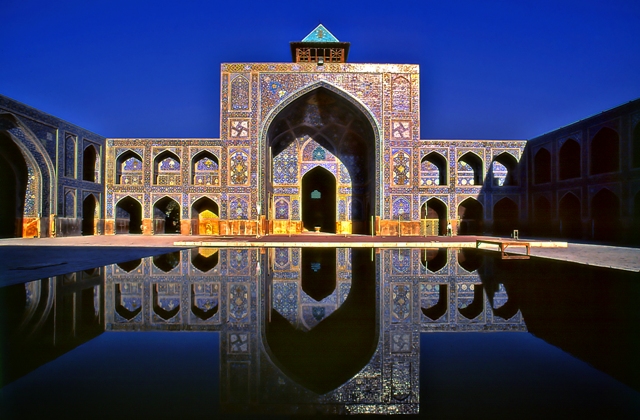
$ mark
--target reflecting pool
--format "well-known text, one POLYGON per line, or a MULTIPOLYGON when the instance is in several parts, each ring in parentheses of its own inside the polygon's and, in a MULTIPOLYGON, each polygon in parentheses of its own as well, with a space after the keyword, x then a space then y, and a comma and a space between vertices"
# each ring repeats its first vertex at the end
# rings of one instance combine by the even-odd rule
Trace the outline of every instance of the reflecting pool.
POLYGON ((196 248, 0 288, 0 413, 3 418, 51 417, 54 413, 79 418, 128 416, 170 418, 315 414, 410 414, 433 418, 488 417, 496 418, 583 417, 637 418, 640 413, 640 280, 637 273, 608 270, 575 264, 538 260, 501 260, 497 254, 469 249, 264 248, 238 249, 196 248))

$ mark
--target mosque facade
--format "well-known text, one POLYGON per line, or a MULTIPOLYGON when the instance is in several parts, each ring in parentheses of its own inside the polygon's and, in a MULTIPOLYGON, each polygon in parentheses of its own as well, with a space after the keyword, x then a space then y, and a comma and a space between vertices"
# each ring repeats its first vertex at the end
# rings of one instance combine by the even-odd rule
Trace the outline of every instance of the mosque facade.
POLYGON ((631 238, 638 227, 640 200, 640 99, 531 140, 450 140, 420 138, 420 67, 409 64, 354 64, 347 61, 350 44, 339 41, 321 24, 302 41, 291 43, 292 63, 226 63, 221 66, 220 139, 105 138, 5 97, 0 97, 2 180, 17 187, 2 190, 2 236, 46 237, 97 234, 266 235, 319 231, 340 234, 443 236, 449 224, 454 234, 510 234, 515 228, 530 234, 620 241, 631 238))

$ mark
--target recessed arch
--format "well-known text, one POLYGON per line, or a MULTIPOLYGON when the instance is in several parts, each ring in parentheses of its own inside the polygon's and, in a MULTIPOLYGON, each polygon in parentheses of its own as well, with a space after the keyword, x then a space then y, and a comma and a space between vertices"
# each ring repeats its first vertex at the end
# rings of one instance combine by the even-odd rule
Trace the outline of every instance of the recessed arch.
POLYGON ((457 160, 458 185, 475 185, 480 186, 483 182, 483 159, 474 152, 467 152, 457 160))
POLYGON ((316 228, 323 232, 330 232, 335 233, 336 229, 336 180, 333 174, 323 167, 317 166, 306 173, 302 179, 302 220, 304 228, 309 231, 314 231, 316 228))
POLYGON ((173 234, 180 233, 180 212, 181 206, 176 200, 168 196, 164 196, 156 201, 153 205, 153 228, 154 234, 160 234, 164 233, 169 234, 173 234))
POLYGON ((99 200, 92 194, 88 194, 83 201, 82 222, 82 235, 96 235, 96 227, 98 207, 99 200))
POLYGON ((636 124, 632 134, 632 167, 636 168, 640 167, 640 122, 636 124))
POLYGON ((152 257, 153 264, 155 267, 166 273, 170 272, 180 265, 181 258, 180 251, 176 251, 164 254, 152 257))
POLYGON ((619 136, 616 131, 608 127, 602 127, 596 134, 591 141, 590 148, 590 175, 605 173, 614 172, 619 170, 619 136))
POLYGON ((219 234, 219 205, 213 200, 208 197, 201 197, 193 203, 191 209, 192 231, 193 234, 206 235, 215 235, 219 234))
POLYGON ((83 180, 93 182, 100 182, 100 175, 99 154, 94 145, 90 144, 85 147, 83 154, 83 180))
MULTIPOLYGON (((352 216, 362 212, 360 221, 353 221, 353 233, 365 233, 370 231, 370 217, 379 213, 381 207, 379 190, 382 184, 380 179, 376 177, 375 164, 380 155, 379 146, 381 135, 381 127, 369 109, 361 101, 339 88, 325 81, 318 81, 302 88, 285 97, 279 104, 268 113, 259 135, 261 153, 259 165, 264 167, 266 173, 265 181, 258 179, 259 193, 264 204, 265 196, 273 194, 271 175, 274 169, 268 165, 273 160, 267 155, 275 156, 298 137, 308 135, 328 151, 335 155, 345 166, 353 185, 350 202, 358 205, 359 209, 351 209, 352 216), (295 119, 305 115, 304 124, 298 124, 295 119)), ((275 218, 274 210, 270 205, 268 218, 275 218)))
POLYGON ((551 233, 550 221, 552 217, 551 210, 551 204, 549 200, 544 196, 540 196, 534 200, 533 207, 533 230, 534 235, 549 236, 551 233))
MULTIPOLYGON (((47 218, 54 213, 57 206, 57 195, 53 183, 55 176, 54 166, 43 144, 33 132, 18 118, 12 114, 0 113, 0 141, 7 146, 9 140, 16 146, 22 157, 16 156, 19 161, 23 161, 26 165, 28 175, 26 185, 25 197, 30 197, 31 200, 21 199, 22 225, 16 227, 16 236, 32 237, 48 235, 48 227, 41 224, 41 218, 47 218)), ((16 161, 15 164, 22 165, 16 161)))
POLYGON ((433 151, 424 156, 421 160, 421 169, 422 181, 424 181, 424 185, 421 182, 421 186, 427 185, 448 185, 448 167, 446 158, 440 153, 433 151))
POLYGON ((458 216, 460 223, 458 231, 459 235, 468 235, 481 234, 483 230, 484 224, 483 207, 481 203, 473 197, 469 197, 460 203, 458 207, 458 216))
POLYGON ((177 154, 169 150, 165 150, 157 155, 154 159, 153 174, 154 184, 161 185, 180 185, 181 181, 181 164, 180 159, 177 154))
POLYGON ((432 197, 421 206, 421 218, 423 226, 422 225, 423 230, 422 234, 426 236, 431 235, 447 235, 447 214, 448 216, 447 206, 443 201, 436 197, 432 197))
POLYGON ((196 249, 193 249, 191 253, 191 263, 193 267, 204 273, 209 272, 217 266, 219 262, 219 254, 218 249, 212 248, 200 248, 196 249))
POLYGON ((492 166, 492 173, 495 186, 517 186, 519 183, 517 170, 518 164, 518 160, 510 153, 504 152, 493 158, 492 166))
POLYGON ((448 252, 447 248, 437 248, 435 249, 424 249, 421 253, 421 261, 423 266, 429 271, 434 273, 439 271, 448 265, 448 252))
POLYGON ((198 153, 192 158, 191 169, 191 182, 195 185, 218 185, 219 183, 217 176, 219 172, 219 160, 217 156, 208 150, 205 150, 198 153))
POLYGON ((131 185, 143 185, 143 168, 142 157, 137 153, 131 150, 128 150, 118 155, 116 162, 116 177, 115 182, 116 184, 131 185))
POLYGON ((18 237, 22 237, 24 205, 27 193, 28 173, 28 167, 18 145, 16 145, 8 134, 0 132, 0 185, 3 185, 0 189, 0 238, 18 237))
POLYGON ((618 239, 620 235, 620 201, 617 195, 606 188, 602 188, 598 193, 593 196, 591 203, 592 227, 592 233, 593 239, 600 240, 610 241, 618 239))
POLYGON ((433 321, 436 321, 446 314, 449 306, 448 284, 437 284, 435 285, 426 285, 429 294, 433 294, 437 293, 438 299, 436 303, 431 305, 427 307, 421 307, 421 311, 425 316, 433 321), (429 286, 433 287, 430 291, 429 286))
POLYGON ((118 201, 115 206, 116 210, 116 227, 115 234, 124 234, 128 233, 133 234, 142 234, 142 207, 140 202, 131 196, 126 196, 118 201))
POLYGON ((551 181, 551 155, 549 151, 545 148, 541 148, 536 154, 534 158, 534 184, 542 184, 547 183, 551 181))
POLYGON ((268 312, 263 315, 262 344, 271 363, 290 379, 305 388, 319 395, 323 395, 350 380, 370 361, 378 346, 380 328, 376 319, 376 282, 371 280, 375 278, 375 263, 371 261, 370 254, 367 250, 354 248, 351 253, 352 280, 350 292, 340 307, 325 318, 311 330, 303 331, 292 325, 288 319, 272 308, 268 308, 268 312), (332 351, 326 351, 328 345, 332 346, 332 351))
POLYGON ((579 143, 573 139, 567 139, 562 145, 559 150, 558 165, 559 169, 558 176, 558 180, 563 180, 575 178, 579 178, 581 175, 581 148, 579 143))
POLYGON ((473 299, 471 300, 458 297, 458 310, 461 315, 467 319, 472 320, 478 317, 484 310, 484 289, 482 284, 474 284, 470 285, 473 289, 473 299))
POLYGON ((572 193, 566 193, 559 202, 558 212, 560 223, 560 233, 562 237, 574 239, 579 239, 582 237, 581 216, 581 204, 579 198, 572 193))
POLYGON ((519 223, 519 215, 518 204, 508 197, 500 199, 494 206, 493 211, 493 230, 495 235, 509 235, 514 229, 518 229, 519 223))

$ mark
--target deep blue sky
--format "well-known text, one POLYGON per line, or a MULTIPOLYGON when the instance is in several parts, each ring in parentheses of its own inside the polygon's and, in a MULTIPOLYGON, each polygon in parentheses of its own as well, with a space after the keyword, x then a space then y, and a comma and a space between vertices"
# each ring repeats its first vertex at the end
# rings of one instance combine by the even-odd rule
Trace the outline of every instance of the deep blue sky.
POLYGON ((2 0, 0 32, 0 93, 108 137, 219 137, 219 71, 221 62, 290 62, 289 41, 299 41, 321 22, 341 41, 351 42, 349 62, 410 63, 421 65, 421 138, 475 138, 480 139, 531 138, 577 120, 640 97, 640 0, 445 1, 441 0, 395 1, 180 1, 93 0, 87 1, 2 0))

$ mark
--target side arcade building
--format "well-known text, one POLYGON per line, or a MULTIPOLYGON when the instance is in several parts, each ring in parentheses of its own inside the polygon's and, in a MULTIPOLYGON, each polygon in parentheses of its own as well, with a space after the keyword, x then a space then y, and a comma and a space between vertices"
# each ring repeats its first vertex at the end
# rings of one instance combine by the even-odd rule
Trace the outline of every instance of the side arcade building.
POLYGON ((226 63, 221 66, 221 126, 220 139, 106 139, 0 95, 0 154, 3 185, 16 185, 15 189, 2 189, 2 237, 138 233, 146 235, 172 233, 187 235, 256 235, 318 231, 342 234, 407 235, 443 235, 449 223, 457 234, 490 233, 505 235, 518 228, 527 234, 627 240, 638 227, 640 200, 640 99, 530 141, 520 140, 420 140, 419 66, 407 64, 348 64, 349 44, 339 41, 321 24, 302 41, 291 43, 292 63, 226 63))

